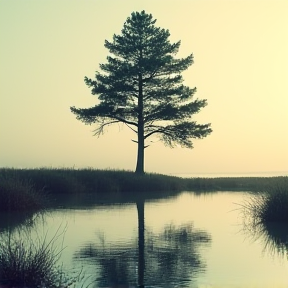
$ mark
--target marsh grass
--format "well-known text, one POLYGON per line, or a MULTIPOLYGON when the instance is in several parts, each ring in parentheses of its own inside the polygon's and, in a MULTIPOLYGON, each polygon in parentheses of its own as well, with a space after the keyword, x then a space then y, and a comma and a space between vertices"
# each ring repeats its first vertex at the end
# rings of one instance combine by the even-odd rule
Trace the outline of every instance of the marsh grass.
POLYGON ((13 211, 26 211, 30 210, 35 211, 48 204, 45 200, 49 199, 53 207, 53 199, 57 199, 58 195, 67 195, 67 201, 71 198, 80 198, 86 194, 91 194, 94 198, 109 197, 112 199, 122 199, 128 196, 137 197, 143 195, 147 196, 148 194, 160 197, 164 192, 166 196, 173 194, 183 191, 192 191, 198 193, 210 191, 256 191, 264 188, 268 185, 277 184, 282 178, 287 179, 287 177, 257 177, 211 178, 184 178, 152 173, 147 173, 144 175, 138 175, 131 171, 117 170, 78 169, 62 168, 44 168, 26 169, 0 168, 0 194, 1 198, 0 207, 2 211, 8 210, 13 211))
POLYGON ((43 240, 39 239, 35 240, 31 238, 28 232, 22 233, 17 235, 8 233, 1 236, 0 257, 0 271, 1 279, 4 284, 12 286, 39 287, 44 285, 48 287, 52 286, 59 277, 59 273, 55 268, 60 256, 61 250, 58 251, 54 244, 58 237, 56 234, 51 240, 47 240, 47 236, 46 234, 43 240))
POLYGON ((4 175, 0 174, 0 196, 1 200, 0 203, 0 207, 1 211, 16 211, 21 212, 26 211, 35 212, 40 210, 44 207, 45 203, 45 195, 41 191, 37 191, 34 186, 31 180, 27 179, 22 179, 14 175, 4 175))
POLYGON ((39 236, 35 239, 28 230, 18 230, 18 233, 12 233, 9 232, 0 234, 0 284, 10 287, 34 287, 32 288, 43 287, 56 288, 69 287, 79 281, 83 278, 82 271, 78 272, 76 276, 67 275, 59 264, 59 260, 63 249, 63 238, 59 249, 58 243, 64 235, 65 231, 60 232, 60 226, 51 239, 48 240, 47 233, 42 237, 39 236))
POLYGON ((262 225, 262 230, 259 230, 257 235, 258 239, 261 237, 263 241, 264 245, 264 251, 268 252, 271 254, 269 255, 279 254, 285 257, 285 255, 288 256, 288 223, 271 223, 271 222, 264 225, 262 225))
POLYGON ((286 178, 286 181, 279 182, 277 185, 269 188, 265 191, 252 194, 242 207, 243 209, 244 217, 252 227, 256 227, 263 224, 265 225, 268 223, 273 222, 288 223, 288 182, 286 178))
POLYGON ((84 169, 64 168, 44 168, 26 169, 0 168, 0 175, 8 177, 16 177, 22 180, 30 179, 36 190, 44 190, 49 193, 76 194, 89 192, 101 194, 101 193, 118 192, 123 193, 127 192, 168 191, 181 191, 185 190, 190 191, 220 191, 227 190, 255 191, 278 182, 283 178, 288 177, 230 177, 208 178, 183 178, 153 173, 147 173, 144 175, 138 175, 131 171, 119 170, 101 170, 89 168, 84 169))
POLYGON ((244 225, 243 226, 243 232, 254 241, 261 241, 263 244, 263 252, 268 253, 273 257, 275 253, 285 257, 285 254, 288 258, 288 189, 283 181, 282 184, 274 187, 264 192, 259 192, 253 195, 249 196, 248 200, 241 206, 243 214, 244 225))
POLYGON ((4 168, 0 168, 0 174, 10 178, 12 174, 22 180, 30 179, 36 189, 45 191, 51 194, 68 194, 95 193, 99 194, 103 193, 118 192, 122 193, 131 192, 162 191, 179 191, 185 188, 185 184, 182 178, 158 174, 152 174, 138 175, 131 171, 113 170, 81 169, 55 168, 24 169, 4 168))

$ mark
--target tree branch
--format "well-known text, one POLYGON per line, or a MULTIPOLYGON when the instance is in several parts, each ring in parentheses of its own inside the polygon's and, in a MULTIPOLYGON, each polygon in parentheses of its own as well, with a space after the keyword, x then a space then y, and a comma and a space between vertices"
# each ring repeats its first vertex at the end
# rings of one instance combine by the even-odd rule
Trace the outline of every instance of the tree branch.
POLYGON ((127 119, 114 115, 106 115, 106 117, 113 119, 115 119, 119 121, 120 122, 124 122, 122 123, 128 124, 133 126, 138 127, 138 124, 134 122, 126 120, 127 119))
POLYGON ((129 124, 125 123, 124 123, 127 127, 133 131, 133 132, 138 133, 137 130, 136 130, 129 126, 129 124))
POLYGON ((107 126, 108 126, 115 123, 119 123, 121 121, 115 120, 114 121, 106 122, 107 123, 102 123, 99 127, 94 130, 93 129, 94 135, 94 136, 98 136, 98 137, 102 134, 104 133, 104 127, 107 126))

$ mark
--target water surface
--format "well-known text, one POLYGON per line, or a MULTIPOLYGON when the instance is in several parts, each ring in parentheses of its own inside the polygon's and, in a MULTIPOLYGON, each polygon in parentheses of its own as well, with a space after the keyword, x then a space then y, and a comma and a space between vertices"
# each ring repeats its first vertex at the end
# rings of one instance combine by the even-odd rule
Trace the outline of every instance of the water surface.
MULTIPOLYGON (((93 283, 88 287, 135 287, 139 284, 146 287, 252 287, 257 288, 288 287, 288 267, 287 250, 285 244, 277 250, 276 242, 270 239, 269 233, 263 236, 259 235, 252 235, 243 228, 242 216, 239 204, 243 203, 248 197, 248 192, 217 192, 198 195, 191 192, 185 192, 176 196, 148 200, 143 198, 136 203, 132 201, 118 201, 114 203, 113 199, 99 200, 93 202, 92 198, 84 205, 56 208, 45 214, 42 218, 38 219, 31 230, 50 235, 54 235, 58 228, 66 231, 62 242, 58 244, 64 247, 61 260, 66 269, 76 270, 82 267, 85 274, 83 281, 86 285, 93 283)), ((286 238, 285 229, 279 228, 286 238)))

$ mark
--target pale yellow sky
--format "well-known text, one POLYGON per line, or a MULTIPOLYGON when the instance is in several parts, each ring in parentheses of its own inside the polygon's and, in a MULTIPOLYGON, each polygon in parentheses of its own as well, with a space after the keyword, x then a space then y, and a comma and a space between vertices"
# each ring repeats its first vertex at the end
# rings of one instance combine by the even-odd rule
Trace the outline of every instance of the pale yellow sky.
POLYGON ((230 173, 288 171, 288 16, 288 0, 180 0, 176 1, 158 0, 122 0, 85 0, 79 1, 65 0, 14 0, 10 1, 0 0, 0 167, 11 167, 77 167, 114 168, 134 170, 136 162, 136 145, 131 140, 135 136, 122 126, 111 127, 101 138, 93 137, 93 127, 82 125, 69 110, 70 106, 89 107, 98 102, 83 81, 84 75, 92 78, 100 63, 104 63, 108 52, 104 47, 104 39, 111 40, 114 33, 119 34, 126 19, 134 11, 145 10, 157 19, 156 25, 171 31, 171 42, 181 40, 179 58, 194 53, 195 63, 183 74, 187 85, 197 88, 196 98, 207 99, 208 105, 196 117, 199 123, 212 123, 213 133, 205 139, 195 141, 193 150, 179 148, 171 149, 154 139, 155 143, 145 150, 145 170, 149 172, 169 173, 230 173))

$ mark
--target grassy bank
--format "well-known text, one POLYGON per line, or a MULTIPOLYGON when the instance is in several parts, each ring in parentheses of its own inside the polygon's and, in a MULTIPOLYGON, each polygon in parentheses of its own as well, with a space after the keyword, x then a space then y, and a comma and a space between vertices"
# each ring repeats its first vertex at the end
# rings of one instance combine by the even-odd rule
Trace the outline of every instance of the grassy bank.
POLYGON ((165 191, 178 191, 185 189, 184 182, 181 178, 157 174, 152 174, 138 175, 133 172, 127 171, 115 170, 77 169, 57 169, 50 168, 28 169, 20 169, 0 168, 0 176, 10 179, 16 178, 22 181, 30 180, 36 190, 43 190, 53 194, 54 193, 59 194, 88 193, 94 193, 127 192, 165 191))
POLYGON ((142 176, 130 171, 110 170, 84 169, 57 169, 49 168, 27 169, 0 168, 0 195, 1 199, 0 210, 35 210, 40 209, 47 194, 50 198, 52 194, 59 194, 76 195, 87 193, 93 193, 96 195, 106 195, 111 193, 115 196, 116 195, 132 194, 137 195, 149 192, 155 195, 159 195, 163 192, 167 193, 171 192, 190 191, 200 192, 205 191, 255 191, 262 190, 266 187, 275 185, 283 179, 287 179, 287 177, 268 177, 263 178, 259 177, 227 178, 183 178, 158 174, 154 174, 148 173, 142 176))
POLYGON ((76 193, 89 192, 96 193, 119 192, 136 192, 159 191, 183 191, 181 190, 196 191, 235 190, 240 191, 244 190, 251 191, 262 189, 268 185, 272 185, 282 179, 288 177, 236 177, 204 178, 183 178, 153 173, 147 173, 141 176, 129 171, 119 170, 73 169, 49 168, 29 169, 0 168, 0 180, 4 177, 11 179, 17 178, 21 181, 31 181, 35 189, 48 191, 52 193, 76 193))
POLYGON ((42 209, 45 205, 45 195, 40 191, 35 188, 32 180, 25 178, 19 178, 16 173, 0 173, 0 211, 14 211, 21 212, 25 211, 36 212, 42 209))

